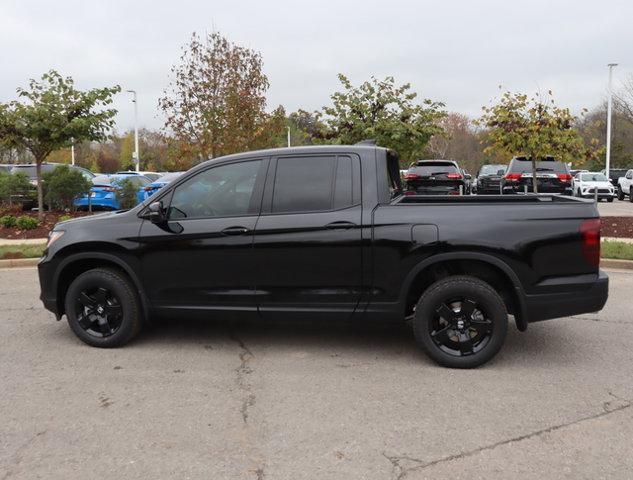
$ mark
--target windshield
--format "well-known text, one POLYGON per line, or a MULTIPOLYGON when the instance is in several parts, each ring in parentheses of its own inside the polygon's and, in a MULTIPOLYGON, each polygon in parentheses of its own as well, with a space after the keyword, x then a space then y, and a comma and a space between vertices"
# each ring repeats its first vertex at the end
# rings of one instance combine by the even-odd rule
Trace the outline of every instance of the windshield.
POLYGON ((607 177, 603 174, 599 173, 585 173, 581 174, 581 181, 594 182, 600 182, 607 181, 607 177))
POLYGON ((137 186, 144 186, 150 183, 149 179, 143 176, 139 175, 112 175, 109 179, 111 184, 112 183, 119 185, 124 181, 128 181, 137 186))
POLYGON ((497 175, 497 173, 501 170, 505 171, 507 167, 506 165, 485 165, 481 167, 480 171, 480 175, 497 175))

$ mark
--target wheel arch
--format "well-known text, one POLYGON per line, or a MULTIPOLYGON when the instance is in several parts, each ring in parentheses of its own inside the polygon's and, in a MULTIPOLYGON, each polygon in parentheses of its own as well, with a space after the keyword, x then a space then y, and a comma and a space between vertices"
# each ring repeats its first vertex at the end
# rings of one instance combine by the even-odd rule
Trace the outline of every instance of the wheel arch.
POLYGON ((506 262, 490 254, 475 252, 449 252, 431 256, 417 264, 409 273, 404 282, 399 301, 404 311, 404 315, 408 316, 420 295, 426 288, 439 279, 449 275, 471 275, 489 283, 499 292, 514 316, 518 330, 523 331, 527 330, 527 318, 523 287, 517 275, 506 262))
POLYGON ((61 261, 54 275, 53 281, 56 286, 56 296, 59 314, 60 316, 65 313, 64 298, 72 280, 82 273, 95 268, 109 267, 119 271, 126 275, 132 282, 138 293, 145 320, 149 318, 150 307, 143 286, 137 273, 131 265, 114 252, 81 251, 69 255, 61 261))

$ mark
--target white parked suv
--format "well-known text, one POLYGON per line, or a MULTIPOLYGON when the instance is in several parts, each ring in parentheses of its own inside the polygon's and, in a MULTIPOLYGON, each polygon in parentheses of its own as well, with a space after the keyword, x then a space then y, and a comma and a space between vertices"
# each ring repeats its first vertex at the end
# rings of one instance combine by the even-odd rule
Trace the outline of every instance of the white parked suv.
POLYGON ((617 194, 619 200, 623 200, 625 196, 629 196, 629 201, 633 203, 633 169, 629 169, 626 174, 618 179, 618 190, 617 194))
POLYGON ((606 199, 608 202, 612 202, 615 196, 615 190, 612 184, 604 174, 596 172, 588 172, 578 172, 573 179, 573 192, 575 196, 580 197, 593 198, 595 195, 595 191, 597 188, 598 196, 598 200, 606 199))

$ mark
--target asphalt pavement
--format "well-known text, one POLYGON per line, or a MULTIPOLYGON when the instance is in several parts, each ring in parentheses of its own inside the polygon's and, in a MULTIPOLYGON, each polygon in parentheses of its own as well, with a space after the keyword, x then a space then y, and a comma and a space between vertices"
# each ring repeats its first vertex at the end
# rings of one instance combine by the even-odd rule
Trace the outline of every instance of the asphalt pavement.
POLYGON ((598 202, 598 209, 601 216, 633 216, 633 203, 629 202, 628 197, 626 197, 624 201, 619 201, 615 198, 613 202, 606 202, 604 201, 598 202))
POLYGON ((64 321, 58 322, 41 306, 35 268, 0 270, 0 479, 167 479, 386 479, 631 478, 633 415, 632 309, 633 273, 611 271, 610 301, 602 312, 533 324, 524 334, 511 327, 503 351, 488 365, 472 371, 448 370, 432 364, 416 347, 408 327, 356 327, 321 324, 206 323, 174 319, 158 324, 124 349, 107 350, 90 348, 75 338, 64 321))

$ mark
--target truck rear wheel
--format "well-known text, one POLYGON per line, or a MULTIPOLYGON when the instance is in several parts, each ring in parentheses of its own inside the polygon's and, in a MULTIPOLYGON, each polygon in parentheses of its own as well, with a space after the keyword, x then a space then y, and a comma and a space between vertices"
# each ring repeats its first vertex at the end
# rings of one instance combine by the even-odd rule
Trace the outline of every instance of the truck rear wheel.
POLYGON ((498 353, 506 337, 508 326, 508 318, 505 304, 495 290, 488 284, 474 277, 466 276, 451 276, 434 283, 425 291, 417 303, 413 325, 416 341, 429 357, 441 365, 453 368, 474 368, 487 362, 498 353))
POLYGON ((122 273, 112 269, 98 268, 84 272, 73 281, 67 291, 65 301, 65 309, 69 325, 75 334, 84 342, 92 346, 105 348, 121 346, 128 342, 140 332, 142 325, 142 320, 140 302, 131 281, 122 273))
POLYGON ((617 191, 617 197, 619 201, 622 201, 624 198, 624 193, 621 187, 622 186, 618 186, 617 191))

